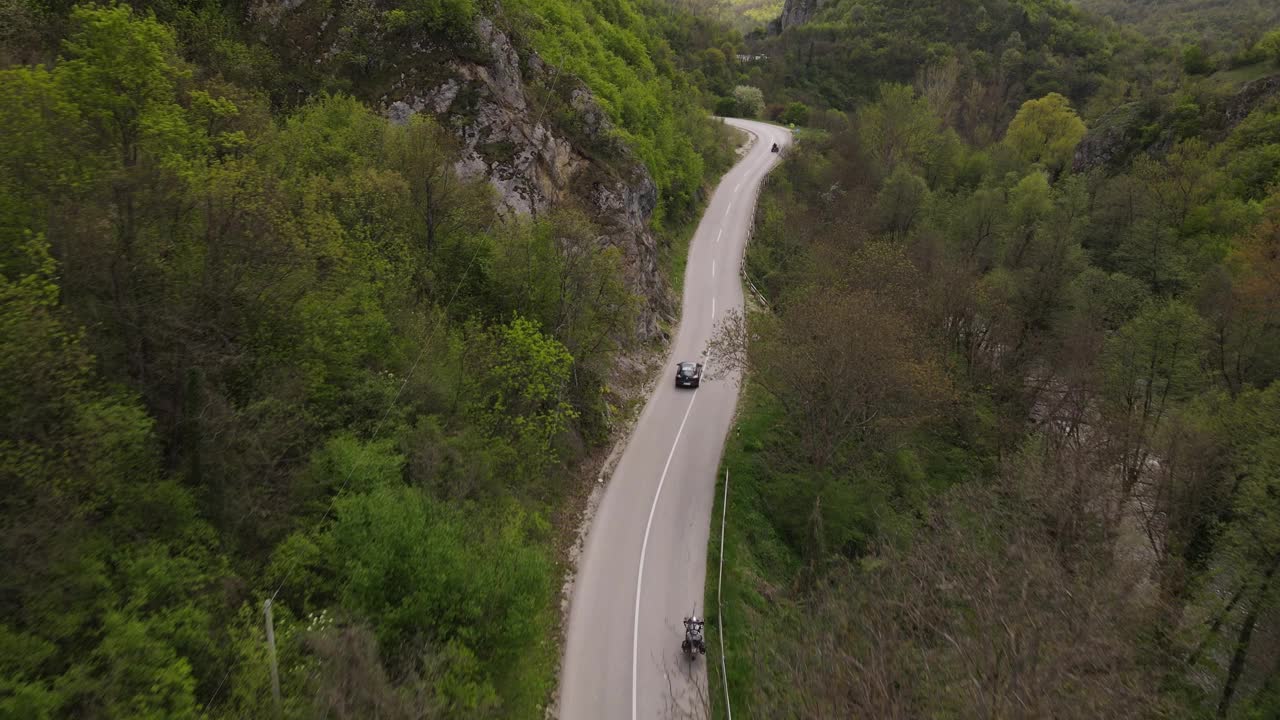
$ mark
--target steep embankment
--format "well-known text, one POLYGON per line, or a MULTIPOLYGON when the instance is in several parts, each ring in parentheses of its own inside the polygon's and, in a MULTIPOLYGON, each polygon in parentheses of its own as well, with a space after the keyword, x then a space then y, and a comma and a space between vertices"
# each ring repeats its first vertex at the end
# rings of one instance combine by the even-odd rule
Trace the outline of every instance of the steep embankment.
POLYGON ((463 178, 481 177, 491 182, 504 211, 530 217, 567 204, 584 208, 599 223, 604 241, 622 250, 629 288, 644 300, 636 332, 643 341, 659 335, 659 319, 671 313, 666 281, 659 272, 653 220, 680 219, 692 209, 703 180, 727 161, 716 145, 724 140, 697 117, 696 90, 672 64, 670 53, 647 19, 626 3, 611 10, 539 0, 516 0, 483 13, 472 3, 445 6, 451 13, 429 21, 398 10, 375 12, 360 4, 258 3, 249 11, 290 66, 308 68, 302 83, 326 84, 344 77, 352 90, 399 123, 416 113, 429 113, 454 130, 462 151, 456 167, 463 178))
POLYGON ((610 431, 610 375, 627 343, 656 336, 668 301, 654 234, 689 218, 704 182, 730 155, 662 37, 630 3, 493 5, 458 0, 391 3, 306 0, 300 2, 86 6, 6 5, 0 85, 0 386, 1 546, 8 561, 0 569, 0 706, 21 717, 264 717, 273 713, 262 605, 270 600, 285 717, 531 717, 552 691, 555 660, 556 530, 548 526, 574 494, 568 469, 602 442, 610 431))
POLYGON ((772 305, 722 337, 721 347, 736 348, 752 384, 724 464, 730 470, 724 580, 728 691, 737 715, 902 718, 999 714, 1013 707, 1044 717, 1244 718, 1280 716, 1275 620, 1278 616, 1280 417, 1280 272, 1280 103, 1269 78, 1189 69, 1180 53, 1131 41, 1061 58, 1059 50, 1092 42, 1065 4, 1032 0, 982 4, 994 17, 958 20, 954 37, 933 27, 948 8, 975 10, 974 4, 907 2, 898 7, 941 11, 903 20, 894 38, 888 3, 854 0, 824 6, 813 23, 783 30, 786 72, 803 73, 809 42, 817 46, 804 89, 847 89, 843 81, 874 79, 880 67, 824 68, 821 42, 871 55, 922 36, 937 40, 926 63, 915 53, 891 72, 912 84, 886 84, 846 116, 825 115, 831 134, 809 133, 765 186, 747 266, 772 305), (1008 119, 977 133, 971 119, 999 117, 1005 104, 1039 86, 1008 119), (982 34, 987 22, 1019 37, 982 34))

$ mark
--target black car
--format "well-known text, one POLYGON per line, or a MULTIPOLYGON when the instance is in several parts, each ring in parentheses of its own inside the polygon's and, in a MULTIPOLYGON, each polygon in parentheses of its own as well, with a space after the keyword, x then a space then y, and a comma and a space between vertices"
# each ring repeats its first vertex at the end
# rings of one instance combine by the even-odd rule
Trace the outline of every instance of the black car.
POLYGON ((690 387, 695 388, 699 387, 703 367, 702 363, 684 362, 678 363, 675 383, 677 387, 690 387))

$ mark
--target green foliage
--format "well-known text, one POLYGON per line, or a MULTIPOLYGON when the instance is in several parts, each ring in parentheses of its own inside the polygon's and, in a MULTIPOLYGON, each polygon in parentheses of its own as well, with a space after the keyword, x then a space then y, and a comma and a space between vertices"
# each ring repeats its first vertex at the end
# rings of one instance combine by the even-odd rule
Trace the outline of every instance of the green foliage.
MULTIPOLYGON (((498 218, 487 182, 461 179, 453 133, 423 116, 397 127, 347 93, 291 98, 274 114, 266 96, 277 87, 248 72, 226 34, 192 40, 202 30, 233 33, 217 10, 158 6, 155 15, 115 5, 74 7, 61 59, 46 64, 0 70, 0 134, 18 141, 0 145, 0 391, 5 566, 0 571, 0 715, 18 717, 259 717, 270 713, 260 602, 272 592, 287 717, 337 705, 396 717, 532 715, 552 691, 552 567, 541 513, 564 501, 557 471, 587 441, 602 437, 602 381, 633 318, 635 300, 623 284, 620 251, 598 245, 599 229, 583 215, 555 211, 533 222, 498 218)), ((680 153, 716 130, 689 112, 677 117, 651 98, 654 115, 632 118, 634 133, 663 135, 690 166, 688 200, 702 182, 700 155, 680 153)), ((418 19, 438 38, 472 27, 478 5, 422 3, 418 19)), ((653 66, 653 79, 664 93, 676 70, 653 66)))
MULTIPOLYGON (((344 549, 337 569, 344 605, 371 619, 387 652, 412 658, 414 650, 402 642, 414 637, 457 655, 457 667, 434 688, 461 709, 480 710, 500 702, 495 689, 508 681, 528 647, 546 633, 552 586, 552 567, 545 554, 527 543, 528 522, 515 507, 479 516, 469 516, 430 501, 414 491, 403 487, 386 487, 342 498, 336 508, 337 521, 323 545, 344 549)), ((504 711, 519 714, 529 708, 507 707, 504 711)))
POLYGON ((924 179, 914 174, 904 165, 899 165, 887 179, 876 200, 876 209, 880 224, 884 230, 894 233, 903 233, 909 231, 921 212, 928 197, 928 186, 924 179))
POLYGON ((508 323, 477 336, 471 345, 474 363, 470 380, 472 400, 469 412, 481 429, 492 437, 506 439, 518 449, 524 477, 536 477, 558 460, 553 442, 567 427, 576 414, 566 397, 573 358, 561 343, 543 334, 536 323, 518 316, 508 323))
POLYGON ((1158 3, 1137 4, 1123 0, 1079 0, 1079 5, 1091 12, 1109 16, 1158 41, 1181 40, 1190 37, 1206 43, 1212 48, 1235 49, 1242 43, 1252 42, 1260 28, 1272 27, 1280 21, 1280 9, 1266 0, 1235 0, 1226 3, 1215 0, 1163 0, 1158 3))
POLYGON ((805 125, 809 123, 810 111, 808 106, 800 102, 791 102, 786 107, 783 112, 779 117, 779 121, 785 124, 792 125, 805 125))
POLYGON ((1079 102, 1132 59, 1125 55, 1134 41, 1058 0, 1012 0, 996 3, 973 0, 839 0, 820 4, 809 23, 791 27, 757 44, 754 49, 770 57, 752 81, 777 102, 799 100, 811 106, 849 110, 875 98, 882 83, 913 83, 932 70, 950 65, 955 69, 938 112, 955 116, 961 136, 986 144, 995 136, 1021 101, 1055 91, 1079 102))
POLYGON ((475 0, 408 0, 404 5, 404 9, 410 21, 428 33, 456 39, 468 39, 472 32, 472 26, 477 10, 475 0))
POLYGON ((44 717, 77 714, 77 708, 102 708, 115 717, 195 717, 195 663, 206 664, 210 658, 204 635, 210 617, 207 602, 197 599, 219 564, 208 552, 209 530, 196 515, 189 490, 159 476, 159 458, 152 422, 131 397, 107 394, 93 386, 93 358, 84 350, 82 335, 68 329, 60 308, 56 266, 43 239, 28 239, 17 263, 6 263, 0 278, 0 327, 4 328, 0 357, 8 405, 0 445, 7 512, 23 509, 22 525, 11 525, 3 540, 8 562, 0 581, 12 606, 6 608, 5 644, 44 660, 5 668, 3 683, 14 693, 5 700, 5 711, 44 717))
POLYGON ((515 26, 529 36, 543 59, 582 79, 616 126, 616 135, 632 147, 650 170, 659 188, 661 203, 654 220, 660 227, 668 215, 680 219, 692 209, 695 195, 713 168, 709 153, 719 139, 711 135, 699 104, 697 91, 675 67, 673 53, 659 27, 664 10, 646 5, 643 15, 633 0, 591 0, 587 2, 568 2, 564 0, 519 0, 506 6, 515 26))
POLYGON ((1260 39, 1255 46, 1256 51, 1264 58, 1270 60, 1273 64, 1280 65, 1280 28, 1269 32, 1260 39))
MULTIPOLYGON (((1083 701, 1103 714, 1264 716, 1274 702, 1264 630, 1277 605, 1274 533, 1257 529, 1273 521, 1268 436, 1280 367, 1269 359, 1280 340, 1276 283, 1276 104, 1223 94, 1182 76, 1179 56, 1151 54, 1143 71, 1116 70, 1117 85, 1094 96, 1059 86, 1028 91, 1062 69, 1032 32, 1021 27, 985 59, 970 50, 983 37, 962 30, 914 78, 915 85, 881 84, 878 99, 860 104, 852 130, 802 143, 771 178, 761 198, 746 269, 770 301, 771 314, 742 334, 754 387, 725 459, 732 475, 723 608, 731 644, 768 644, 771 652, 748 663, 726 658, 736 710, 752 714, 838 715, 852 704, 868 715, 975 715, 1004 689, 983 680, 980 697, 950 692, 974 677, 1005 672, 957 649, 1031 617, 1025 594, 1088 596, 1032 622, 1038 633, 1063 633, 1065 648, 1110 657, 1107 680, 1041 647, 1027 663, 1066 663, 1050 673, 1057 689, 1035 701, 1043 713, 1058 702, 1068 715, 1083 701), (840 422, 818 427, 871 372, 847 373, 840 337, 871 338, 876 352, 944 353, 945 380, 934 375, 929 387, 951 386, 960 402, 921 403, 919 412, 828 453, 813 437, 836 438, 840 422), (1127 103, 1100 121, 1080 165, 1111 152, 1106 171, 1069 172, 1087 128, 1072 107, 1107 108, 1127 103), (863 290, 885 299, 900 316, 871 331, 874 304, 847 318, 841 304, 863 290), (1033 77, 987 104, 980 67, 998 58, 1004 78, 1033 77), (803 400, 769 370, 768 351, 792 361, 775 363, 822 392, 803 400), (1109 147, 1133 122, 1150 154, 1109 147), (998 144, 999 123, 981 123, 1017 108, 998 144), (807 358, 822 357, 820 376, 810 379, 807 358), (1253 103, 1251 110, 1228 121, 1219 113, 1253 103), (1134 577, 1153 588, 1151 596, 1135 597, 1134 577), (1148 86, 1137 77, 1147 70, 1166 80, 1148 86), (894 248, 906 262, 888 263, 883 248, 894 248), (797 624, 816 629, 806 640, 796 640, 797 624), (920 328, 919 337, 888 328, 920 328), (823 611, 824 623, 800 622, 823 611)), ((877 3, 860 3, 845 17, 821 8, 817 21, 770 41, 791 86, 761 85, 774 97, 844 84, 857 75, 826 63, 823 51, 859 58, 849 29, 882 21, 877 3)), ((879 385, 910 388, 903 377, 879 385)))
POLYGON ((1199 366, 1208 329, 1193 309, 1175 300, 1164 303, 1151 302, 1132 320, 1121 327, 1115 336, 1108 340, 1103 357, 1110 396, 1131 412, 1140 407, 1144 415, 1155 411, 1168 400, 1185 400, 1199 385, 1203 377, 1199 366))
POLYGON ((1182 57, 1182 62, 1183 70, 1189 75, 1207 75, 1215 69, 1209 59, 1206 55, 1204 49, 1198 44, 1189 45, 1183 50, 1182 57))
POLYGON ((757 118, 761 116, 764 110, 764 97, 759 88, 743 85, 739 85, 733 89, 733 98, 736 104, 737 113, 746 118, 757 118))
POLYGON ((920 167, 923 163, 941 123, 923 97, 917 97, 911 86, 887 84, 880 87, 880 99, 864 107, 858 114, 860 136, 871 157, 886 176, 892 174, 901 162, 920 167))
POLYGON ((1012 148, 1022 162, 1030 164, 1038 163, 1055 173, 1060 171, 1070 163, 1076 146, 1085 135, 1086 127, 1071 107, 1068 99, 1056 93, 1051 93, 1038 100, 1027 100, 1021 107, 1011 122, 1003 141, 1012 148))

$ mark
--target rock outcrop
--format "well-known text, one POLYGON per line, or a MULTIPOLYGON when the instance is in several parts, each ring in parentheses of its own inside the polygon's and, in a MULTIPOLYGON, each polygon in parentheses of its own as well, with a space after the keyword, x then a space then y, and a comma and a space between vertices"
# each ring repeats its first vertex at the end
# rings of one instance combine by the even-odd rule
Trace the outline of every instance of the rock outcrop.
POLYGON ((770 23, 768 27, 770 34, 778 34, 791 27, 808 23, 814 18, 825 3, 825 0, 785 0, 781 15, 770 23))
POLYGON ((1228 104, 1225 113, 1226 128, 1233 128, 1241 122, 1254 110, 1271 98, 1280 96, 1280 73, 1246 83, 1228 104))
POLYGON ((1084 172, 1097 168, 1114 168, 1132 156, 1134 150, 1135 134, 1142 116, 1142 111, 1138 102, 1121 105, 1111 110, 1097 120, 1077 146, 1074 153, 1072 167, 1073 172, 1084 172))
MULTIPOLYGON (((1098 168, 1113 170, 1121 168, 1139 153, 1145 152, 1154 157, 1160 157, 1174 146, 1178 136, 1172 130, 1170 117, 1152 114, 1151 108, 1144 108, 1140 102, 1130 102, 1114 108, 1095 121, 1075 150, 1072 167, 1074 172, 1083 172, 1098 168)), ((1214 119, 1213 132, 1219 137, 1225 137, 1252 112, 1274 98, 1280 97, 1280 73, 1246 83, 1233 95, 1212 105, 1205 115, 1214 119)))
MULTIPOLYGON (((457 135, 463 152, 455 170, 464 177, 486 179, 495 189, 503 211, 512 216, 537 216, 565 203, 581 208, 593 217, 601 231, 599 242, 618 247, 624 256, 627 285, 642 299, 636 335, 644 341, 661 335, 660 320, 672 313, 668 287, 659 269, 657 244, 648 224, 657 203, 657 188, 644 164, 614 135, 612 122, 583 83, 544 62, 532 49, 521 47, 489 17, 476 18, 471 39, 460 46, 423 38, 405 46, 388 41, 388 55, 377 63, 386 80, 366 101, 381 107, 392 121, 405 122, 416 113, 429 113, 457 135)), ((340 26, 344 19, 327 12, 319 23, 311 0, 267 0, 253 11, 265 24, 287 26, 291 21, 315 23, 308 38, 319 63, 342 55, 342 37, 325 32, 326 27, 340 26)))

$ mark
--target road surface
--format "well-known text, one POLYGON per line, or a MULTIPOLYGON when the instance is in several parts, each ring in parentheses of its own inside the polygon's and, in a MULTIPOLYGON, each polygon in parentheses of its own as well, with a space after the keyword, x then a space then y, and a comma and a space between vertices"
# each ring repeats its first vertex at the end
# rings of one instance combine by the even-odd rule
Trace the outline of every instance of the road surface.
POLYGON ((663 379, 648 401, 606 489, 586 540, 570 606, 566 649, 562 667, 559 706, 561 720, 623 720, 682 717, 706 696, 706 657, 698 657, 691 667, 680 652, 685 615, 704 616, 703 600, 709 527, 717 470, 739 392, 736 377, 703 381, 699 390, 674 388, 675 363, 685 359, 705 362, 704 374, 715 369, 715 358, 703 359, 715 322, 744 303, 739 272, 759 184, 779 157, 769 150, 774 141, 783 147, 791 139, 787 130, 763 123, 727 120, 757 138, 748 153, 722 179, 691 242, 684 284, 682 316, 663 379))

